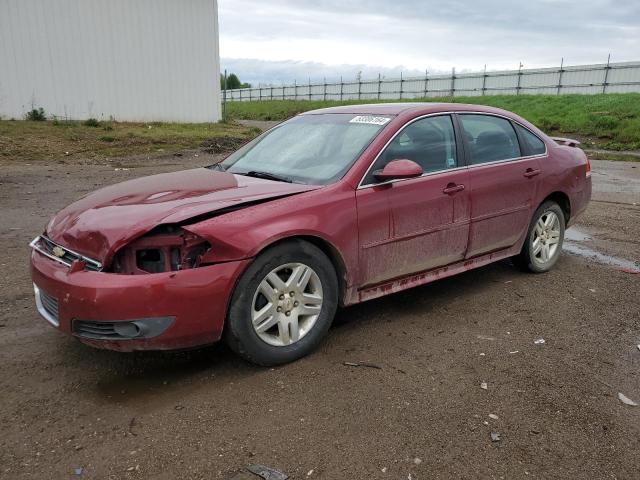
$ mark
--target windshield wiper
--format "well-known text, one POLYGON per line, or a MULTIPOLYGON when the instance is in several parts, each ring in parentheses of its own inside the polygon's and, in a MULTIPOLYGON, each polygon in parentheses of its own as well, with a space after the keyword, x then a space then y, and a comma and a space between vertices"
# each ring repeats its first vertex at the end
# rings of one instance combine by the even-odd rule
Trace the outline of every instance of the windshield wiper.
POLYGON ((259 171, 251 171, 241 174, 246 176, 265 179, 279 181, 289 183, 293 183, 292 179, 288 177, 275 174, 267 172, 259 171))

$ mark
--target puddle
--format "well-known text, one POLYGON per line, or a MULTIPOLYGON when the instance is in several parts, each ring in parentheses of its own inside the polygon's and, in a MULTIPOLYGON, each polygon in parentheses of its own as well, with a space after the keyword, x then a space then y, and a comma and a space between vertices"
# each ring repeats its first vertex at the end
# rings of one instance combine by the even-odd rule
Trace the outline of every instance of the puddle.
POLYGON ((565 231, 565 241, 579 242, 592 241, 593 237, 579 230, 574 228, 570 228, 565 231))
POLYGON ((563 250, 574 255, 589 259, 599 264, 611 266, 624 270, 628 270, 632 273, 640 273, 640 267, 636 262, 629 260, 605 254, 587 246, 581 243, 592 241, 593 237, 575 228, 572 228, 565 231, 565 241, 563 244, 563 250))

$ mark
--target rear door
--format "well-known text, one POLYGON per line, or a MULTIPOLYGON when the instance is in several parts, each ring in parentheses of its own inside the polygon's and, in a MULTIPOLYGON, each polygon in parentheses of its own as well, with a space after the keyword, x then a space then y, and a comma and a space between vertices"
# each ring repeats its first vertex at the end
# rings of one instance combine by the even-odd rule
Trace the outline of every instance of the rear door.
POLYGON ((521 138, 510 120, 498 116, 483 114, 458 114, 469 162, 469 192, 471 204, 471 227, 466 258, 471 258, 476 256, 510 247, 516 244, 526 232, 532 215, 541 172, 541 155, 530 154, 529 148, 521 138))
POLYGON ((360 244, 361 286, 370 285, 450 264, 464 259, 469 231, 469 219, 468 174, 462 160, 463 155, 458 151, 452 117, 448 114, 422 118, 411 123, 400 132, 380 154, 356 193, 360 244), (376 180, 374 172, 382 169, 390 160, 407 159, 415 161, 423 168, 423 177, 381 183, 376 180))

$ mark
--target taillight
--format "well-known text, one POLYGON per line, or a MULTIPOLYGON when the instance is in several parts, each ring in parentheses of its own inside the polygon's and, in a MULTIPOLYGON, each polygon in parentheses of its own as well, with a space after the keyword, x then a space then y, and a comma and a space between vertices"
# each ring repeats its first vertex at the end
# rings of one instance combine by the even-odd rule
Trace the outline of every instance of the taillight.
POLYGON ((591 167, 589 159, 588 159, 585 154, 586 162, 586 176, 587 178, 591 177, 591 167))

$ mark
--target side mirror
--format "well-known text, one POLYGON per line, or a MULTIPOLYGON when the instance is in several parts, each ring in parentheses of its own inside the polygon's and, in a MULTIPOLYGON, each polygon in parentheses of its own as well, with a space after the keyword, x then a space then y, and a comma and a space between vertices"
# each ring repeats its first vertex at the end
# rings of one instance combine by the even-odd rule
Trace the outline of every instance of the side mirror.
POLYGON ((397 159, 391 161, 380 171, 374 173, 375 178, 381 181, 386 181, 398 179, 402 179, 415 178, 420 176, 424 173, 422 167, 412 160, 404 159, 397 159))

